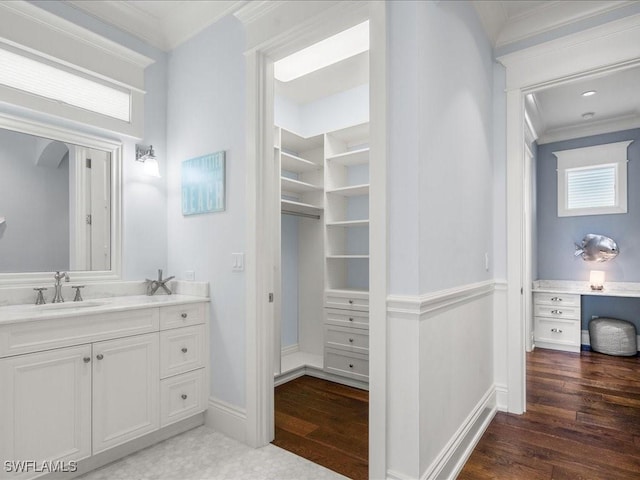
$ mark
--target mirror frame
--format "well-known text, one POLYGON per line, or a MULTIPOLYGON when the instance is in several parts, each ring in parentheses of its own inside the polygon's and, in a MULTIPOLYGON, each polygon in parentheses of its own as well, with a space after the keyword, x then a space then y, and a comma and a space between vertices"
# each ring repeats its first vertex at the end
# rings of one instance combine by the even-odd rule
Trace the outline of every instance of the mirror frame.
MULTIPOLYGON (((80 271, 72 272, 72 279, 75 284, 102 281, 112 281, 121 279, 122 244, 122 154, 123 146, 122 142, 75 131, 71 129, 0 113, 0 128, 17 132, 73 144, 83 147, 105 151, 111 154, 111 269, 102 271, 80 271)), ((46 285, 53 281, 54 272, 16 272, 14 273, 0 273, 0 288, 24 285, 46 285)))

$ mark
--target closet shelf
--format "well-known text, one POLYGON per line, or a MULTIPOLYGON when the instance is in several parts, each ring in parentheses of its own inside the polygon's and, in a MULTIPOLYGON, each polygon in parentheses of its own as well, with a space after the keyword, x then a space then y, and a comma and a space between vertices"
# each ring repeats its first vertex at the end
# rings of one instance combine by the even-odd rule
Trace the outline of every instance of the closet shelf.
POLYGON ((305 182, 285 177, 281 177, 281 187, 282 191, 297 193, 305 193, 314 191, 318 191, 322 189, 322 187, 305 182))
POLYGON ((363 184, 361 185, 355 185, 351 186, 343 187, 327 190, 327 193, 335 194, 347 197, 369 195, 369 184, 363 184))
POLYGON ((281 151, 281 169, 284 170, 299 173, 322 169, 321 165, 315 163, 300 157, 281 151))
POLYGON ((346 254, 342 255, 327 255, 326 259, 368 259, 371 257, 367 254, 365 255, 353 254, 346 254))
POLYGON ((327 157, 327 160, 346 166, 350 166, 366 164, 369 162, 369 153, 370 149, 367 147, 334 155, 327 157))
POLYGON ((281 202, 281 211, 285 211, 298 213, 310 215, 321 215, 323 208, 319 206, 304 203, 295 201, 282 199, 281 202))
POLYGON ((368 226, 370 222, 369 222, 368 218, 363 220, 353 220, 341 221, 327 222, 326 224, 327 226, 344 227, 368 226))

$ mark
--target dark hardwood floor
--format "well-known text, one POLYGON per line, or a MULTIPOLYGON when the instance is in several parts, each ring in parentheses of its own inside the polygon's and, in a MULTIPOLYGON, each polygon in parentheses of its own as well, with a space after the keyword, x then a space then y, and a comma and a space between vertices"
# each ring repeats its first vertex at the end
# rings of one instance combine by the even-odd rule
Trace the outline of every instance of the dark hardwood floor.
POLYGON ((275 439, 273 444, 353 479, 363 480, 368 478, 368 392, 307 376, 303 376, 275 388, 275 439))
POLYGON ((599 480, 640 479, 640 357, 614 357, 592 352, 577 354, 538 349, 527 355, 527 412, 522 416, 498 413, 483 436, 458 478, 463 479, 532 479, 577 480, 588 479, 599 480))

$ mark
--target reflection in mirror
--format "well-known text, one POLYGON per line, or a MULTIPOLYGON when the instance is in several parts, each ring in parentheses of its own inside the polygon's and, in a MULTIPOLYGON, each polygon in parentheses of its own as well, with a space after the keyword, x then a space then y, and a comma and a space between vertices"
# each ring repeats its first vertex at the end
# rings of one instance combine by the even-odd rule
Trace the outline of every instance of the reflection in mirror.
POLYGON ((5 219, 0 226, 0 273, 16 273, 62 271, 103 271, 111 269, 112 248, 111 243, 111 153, 103 151, 7 130, 0 129, 0 217, 5 219))

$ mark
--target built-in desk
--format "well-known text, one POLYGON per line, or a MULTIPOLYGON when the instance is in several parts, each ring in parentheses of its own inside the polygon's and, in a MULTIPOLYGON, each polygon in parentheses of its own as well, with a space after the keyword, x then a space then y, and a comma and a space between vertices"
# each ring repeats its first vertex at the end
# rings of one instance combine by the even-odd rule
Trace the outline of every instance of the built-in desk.
POLYGON ((538 280, 533 283, 533 314, 534 342, 537 347, 576 352, 580 352, 581 344, 581 296, 585 295, 594 296, 640 298, 640 283, 622 282, 611 282, 605 283, 605 288, 601 291, 592 290, 587 282, 538 280))

